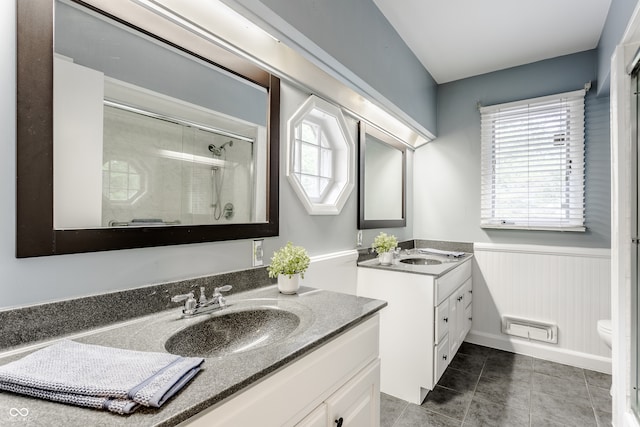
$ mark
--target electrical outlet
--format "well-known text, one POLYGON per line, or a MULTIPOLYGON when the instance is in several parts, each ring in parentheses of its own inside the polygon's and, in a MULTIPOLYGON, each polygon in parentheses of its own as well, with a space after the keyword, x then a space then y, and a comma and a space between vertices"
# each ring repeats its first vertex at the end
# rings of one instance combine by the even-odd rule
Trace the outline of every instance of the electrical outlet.
POLYGON ((358 230, 357 233, 357 247, 361 247, 363 243, 363 235, 362 230, 358 230))
POLYGON ((261 240, 253 240, 253 250, 252 263, 254 267, 261 266, 264 264, 263 259, 263 245, 264 239, 259 239, 261 240))

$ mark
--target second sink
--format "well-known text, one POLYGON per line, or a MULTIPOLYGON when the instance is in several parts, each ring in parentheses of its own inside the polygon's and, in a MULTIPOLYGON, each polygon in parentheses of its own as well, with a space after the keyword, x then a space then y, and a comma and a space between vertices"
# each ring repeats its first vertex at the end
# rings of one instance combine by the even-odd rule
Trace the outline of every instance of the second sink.
POLYGON ((408 264, 421 265, 435 265, 442 264, 442 261, 434 259, 429 258, 425 258, 418 257, 414 258, 409 258, 401 259, 400 262, 408 264))
POLYGON ((286 338, 296 330, 302 320, 293 312, 273 307, 256 307, 217 315, 195 324, 189 326, 171 336, 165 343, 165 347, 168 352, 185 356, 208 357, 217 357, 252 350, 272 344, 286 338))

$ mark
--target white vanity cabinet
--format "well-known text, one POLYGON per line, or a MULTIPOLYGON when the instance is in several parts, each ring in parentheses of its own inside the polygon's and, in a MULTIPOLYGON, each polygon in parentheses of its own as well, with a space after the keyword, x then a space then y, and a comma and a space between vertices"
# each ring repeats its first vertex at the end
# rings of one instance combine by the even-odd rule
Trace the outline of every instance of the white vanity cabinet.
POLYGON ((332 395, 315 410, 301 422, 296 425, 300 427, 335 426, 341 424, 345 426, 359 426, 366 427, 379 425, 379 386, 380 364, 379 359, 367 367, 355 377, 332 395))
POLYGON ((322 427, 342 425, 346 427, 378 427, 380 422, 380 362, 378 350, 379 344, 379 314, 347 331, 291 364, 282 368, 246 390, 204 411, 180 425, 192 427, 225 426, 287 426, 322 427))
POLYGON ((439 379, 460 346, 471 327, 472 273, 472 259, 467 259, 454 269, 439 277, 431 275, 387 269, 358 267, 358 295, 387 301, 389 305, 380 312, 380 326, 381 391, 419 405, 439 379))

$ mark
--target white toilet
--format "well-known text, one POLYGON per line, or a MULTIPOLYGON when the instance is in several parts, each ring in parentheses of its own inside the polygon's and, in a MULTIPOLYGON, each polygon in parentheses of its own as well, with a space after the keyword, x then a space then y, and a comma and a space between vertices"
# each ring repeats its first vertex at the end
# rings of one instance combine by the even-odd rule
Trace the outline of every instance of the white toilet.
POLYGON ((605 343, 610 350, 612 346, 612 326, 610 318, 605 320, 597 320, 597 330, 600 337, 605 343))
MULTIPOLYGON (((610 350, 612 346, 612 324, 610 319, 603 320, 597 320, 597 330, 600 337, 602 339, 610 350)), ((611 396, 613 389, 613 384, 610 390, 611 396)))

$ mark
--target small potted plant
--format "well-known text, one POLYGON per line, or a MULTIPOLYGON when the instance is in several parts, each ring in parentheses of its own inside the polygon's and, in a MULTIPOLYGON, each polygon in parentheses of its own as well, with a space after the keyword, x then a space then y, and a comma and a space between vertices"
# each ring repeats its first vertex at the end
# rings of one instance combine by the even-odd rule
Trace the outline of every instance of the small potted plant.
POLYGON ((295 294, 299 287, 299 279, 304 278, 304 274, 310 264, 310 259, 305 249, 300 246, 295 246, 289 241, 285 246, 276 251, 271 259, 271 265, 267 268, 270 278, 278 278, 278 288, 281 293, 286 294, 295 294))
POLYGON ((391 265, 393 258, 393 251, 397 246, 398 242, 396 237, 393 235, 388 235, 382 231, 378 236, 376 236, 372 245, 372 249, 378 254, 379 261, 381 265, 391 265))

